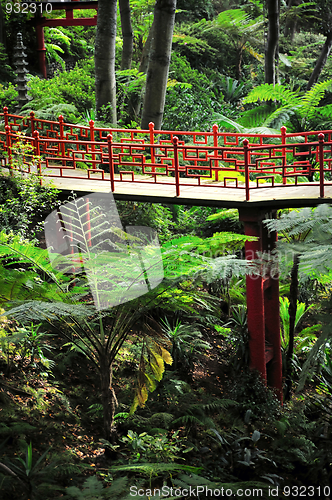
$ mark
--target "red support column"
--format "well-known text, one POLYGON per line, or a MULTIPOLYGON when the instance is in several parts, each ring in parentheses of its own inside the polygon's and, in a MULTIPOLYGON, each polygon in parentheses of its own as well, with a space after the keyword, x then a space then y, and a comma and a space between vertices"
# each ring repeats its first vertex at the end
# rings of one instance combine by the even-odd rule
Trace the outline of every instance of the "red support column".
POLYGON ((246 242, 245 247, 246 260, 260 260, 260 253, 264 252, 267 257, 266 261, 262 261, 255 275, 247 275, 246 279, 247 295, 247 316, 249 336, 250 368, 258 370, 264 380, 272 387, 276 389, 278 398, 282 402, 282 370, 280 340, 279 295, 279 282, 277 273, 271 273, 269 260, 270 253, 275 247, 277 237, 276 233, 268 233, 262 222, 265 218, 271 218, 271 214, 266 215, 264 211, 249 208, 245 210, 240 209, 240 220, 244 222, 245 235, 256 236, 259 240, 251 242, 246 242))

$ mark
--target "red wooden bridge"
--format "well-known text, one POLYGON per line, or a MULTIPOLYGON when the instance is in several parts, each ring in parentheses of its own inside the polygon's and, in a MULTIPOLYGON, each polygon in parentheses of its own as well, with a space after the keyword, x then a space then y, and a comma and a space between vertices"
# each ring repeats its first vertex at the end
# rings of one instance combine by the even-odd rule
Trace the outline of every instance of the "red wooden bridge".
MULTIPOLYGON (((251 260, 260 252, 270 252, 275 246, 277 235, 266 231, 262 221, 275 215, 277 208, 311 206, 332 202, 332 131, 315 131, 288 134, 284 126, 279 134, 266 135, 220 132, 215 124, 211 132, 166 131, 155 130, 153 124, 146 130, 99 128, 91 120, 87 126, 65 123, 61 115, 57 121, 38 119, 32 111, 29 116, 12 115, 4 108, 0 130, 0 148, 5 154, 1 161, 2 168, 12 173, 17 169, 24 173, 39 174, 41 184, 52 180, 53 185, 64 190, 88 192, 112 192, 117 199, 192 205, 207 205, 238 208, 247 234, 257 236, 258 241, 246 243, 246 257, 251 260)), ((269 384, 277 389, 280 399, 282 383, 280 340, 278 279, 270 277, 267 271, 263 276, 247 278, 248 327, 250 334, 251 366, 258 369, 269 384)))

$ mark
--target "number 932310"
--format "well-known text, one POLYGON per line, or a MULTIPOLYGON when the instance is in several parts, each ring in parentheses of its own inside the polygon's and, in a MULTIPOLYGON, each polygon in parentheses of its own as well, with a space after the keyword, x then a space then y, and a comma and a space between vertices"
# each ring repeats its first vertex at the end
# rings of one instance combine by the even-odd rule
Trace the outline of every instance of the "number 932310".
POLYGON ((6 13, 9 14, 13 13, 18 14, 29 14, 29 13, 33 14, 38 12, 42 13, 43 12, 49 13, 52 12, 52 4, 43 2, 44 3, 38 2, 7 2, 5 5, 6 13))

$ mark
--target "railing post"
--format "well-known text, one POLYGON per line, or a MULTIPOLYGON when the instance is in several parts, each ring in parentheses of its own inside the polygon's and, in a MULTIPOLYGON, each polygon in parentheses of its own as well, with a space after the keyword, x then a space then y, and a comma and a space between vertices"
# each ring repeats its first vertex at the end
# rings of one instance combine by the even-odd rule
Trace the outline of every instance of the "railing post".
MULTIPOLYGON (((286 166, 287 162, 286 153, 286 147, 284 147, 282 149, 282 178, 283 184, 286 184, 287 183, 286 174, 286 166)), ((281 142, 283 146, 287 145, 286 144, 286 134, 287 128, 284 126, 282 126, 281 129, 281 142)))
POLYGON ((34 146, 35 154, 38 158, 37 169, 37 175, 39 175, 40 183, 41 186, 42 184, 42 175, 41 170, 40 151, 39 137, 39 133, 38 131, 34 131, 33 135, 34 139, 34 146))
POLYGON ((6 149, 8 153, 8 160, 10 171, 10 175, 13 176, 12 157, 11 145, 10 126, 7 124, 6 126, 5 124, 6 142, 6 149))
MULTIPOLYGON (((59 125, 60 137, 61 141, 65 140, 64 139, 64 119, 63 115, 59 115, 58 119, 59 121, 59 125)), ((61 155, 63 159, 65 156, 65 146, 64 142, 62 142, 61 143, 61 155)), ((65 165, 65 162, 66 161, 62 160, 62 164, 65 165)))
POLYGON ((244 152, 244 156, 245 176, 245 185, 246 197, 246 201, 249 201, 250 197, 249 184, 250 180, 249 175, 249 143, 248 139, 244 139, 243 144, 244 152))
MULTIPOLYGON (((214 147, 218 147, 218 126, 219 125, 215 124, 213 126, 213 133, 214 147)), ((216 161, 214 162, 216 170, 215 171, 215 181, 218 181, 218 172, 219 174, 218 167, 218 160, 214 160, 216 161)), ((214 151, 214 156, 217 157, 218 157, 218 151, 216 148, 214 151)))
MULTIPOLYGON (((154 144, 154 123, 150 121, 149 126, 150 140, 150 144, 154 144)), ((155 162, 155 152, 153 147, 150 148, 151 159, 151 163, 154 164, 155 162)), ((151 172, 155 172, 155 167, 154 165, 150 168, 152 168, 151 172)))
POLYGON ((324 199, 324 135, 325 134, 321 133, 318 135, 319 143, 319 157, 320 177, 320 197, 324 199))
POLYGON ((111 187, 111 191, 114 192, 115 190, 114 168, 113 158, 112 143, 112 134, 108 134, 107 137, 108 148, 109 164, 110 177, 111 187))
POLYGON ((4 117, 5 128, 8 124, 9 126, 8 117, 8 107, 4 106, 6 107, 3 107, 4 117))
POLYGON ((33 136, 35 129, 34 123, 35 119, 35 115, 34 111, 31 111, 30 114, 31 131, 31 136, 33 136))
MULTIPOLYGON (((96 123, 92 120, 89 121, 90 133, 90 141, 93 142, 94 142, 95 138, 94 133, 94 123, 96 123)), ((95 145, 93 144, 92 143, 91 148, 92 152, 96 151, 95 150, 95 145)), ((92 160, 94 161, 95 159, 96 156, 93 152, 92 154, 92 160)), ((95 169, 96 167, 94 162, 92 168, 95 169)))
POLYGON ((173 137, 174 155, 175 178, 176 190, 176 196, 178 197, 180 194, 179 173, 179 169, 178 150, 178 137, 174 136, 176 137, 173 137))

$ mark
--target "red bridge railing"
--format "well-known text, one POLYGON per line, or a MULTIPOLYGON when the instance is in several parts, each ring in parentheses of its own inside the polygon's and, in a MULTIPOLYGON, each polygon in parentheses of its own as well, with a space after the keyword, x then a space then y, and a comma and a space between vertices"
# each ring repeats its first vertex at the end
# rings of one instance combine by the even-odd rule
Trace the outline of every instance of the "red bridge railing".
POLYGON ((125 129, 109 129, 97 127, 91 119, 88 126, 65 123, 62 115, 57 122, 37 118, 32 111, 29 116, 11 115, 4 107, 0 129, 0 147, 6 154, 2 161, 2 167, 41 174, 45 177, 58 177, 74 179, 96 179, 110 183, 112 192, 116 191, 116 185, 121 182, 146 183, 173 185, 178 197, 182 186, 197 186, 226 188, 244 190, 246 200, 250 200, 250 191, 264 187, 285 187, 297 185, 319 185, 319 197, 324 197, 324 186, 332 182, 332 131, 316 131, 287 134, 285 126, 281 128, 281 133, 268 135, 220 132, 215 124, 211 132, 199 132, 155 130, 152 122, 147 130, 125 129), (39 158, 31 167, 31 156, 26 152, 19 153, 18 143, 28 145, 39 158), (14 161, 18 154, 21 158, 20 162, 14 161))

